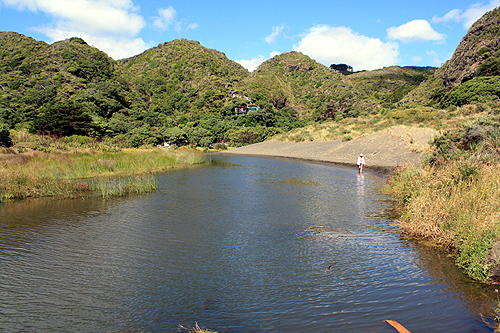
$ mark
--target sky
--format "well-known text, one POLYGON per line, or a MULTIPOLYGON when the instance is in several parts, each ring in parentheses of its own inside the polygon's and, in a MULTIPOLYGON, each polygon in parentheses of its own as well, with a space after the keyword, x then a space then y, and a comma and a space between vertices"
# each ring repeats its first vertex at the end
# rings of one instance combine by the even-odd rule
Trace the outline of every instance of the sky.
POLYGON ((342 63, 352 66, 355 71, 377 69, 390 66, 440 66, 450 58, 471 25, 486 12, 500 6, 500 0, 473 1, 461 0, 378 1, 368 0, 352 1, 318 0, 314 1, 292 0, 217 1, 185 0, 158 1, 153 0, 0 0, 0 31, 13 31, 50 43, 72 37, 79 37, 116 60, 131 57, 159 44, 181 38, 198 41, 205 47, 222 51, 229 59, 239 63, 251 72, 264 61, 284 52, 299 51, 326 66, 342 63))

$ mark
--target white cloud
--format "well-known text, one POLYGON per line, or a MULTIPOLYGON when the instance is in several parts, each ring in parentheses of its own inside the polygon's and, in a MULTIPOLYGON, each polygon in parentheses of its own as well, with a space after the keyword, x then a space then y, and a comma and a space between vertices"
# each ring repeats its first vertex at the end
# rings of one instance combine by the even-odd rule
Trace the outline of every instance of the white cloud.
POLYGON ((249 60, 243 60, 245 59, 235 61, 238 63, 251 72, 255 70, 261 64, 267 60, 281 54, 280 52, 276 51, 272 51, 269 58, 263 57, 265 56, 260 55, 249 60))
POLYGON ((190 23, 186 28, 186 30, 190 30, 198 28, 200 26, 196 23, 190 23))
POLYGON ((473 4, 465 10, 459 9, 454 9, 448 12, 448 13, 441 17, 433 16, 432 22, 440 23, 445 22, 463 22, 464 28, 467 29, 471 27, 475 22, 487 12, 492 10, 500 6, 500 0, 491 0, 488 4, 484 5, 480 3, 473 4))
POLYGON ((276 51, 272 51, 270 54, 270 58, 272 58, 276 56, 281 54, 281 52, 276 51))
POLYGON ((432 20, 433 23, 438 23, 454 21, 455 22, 459 22, 463 19, 462 18, 461 10, 457 9, 454 9, 450 11, 442 17, 440 17, 434 16, 432 20))
POLYGON ((27 10, 35 12, 42 12, 54 18, 53 25, 31 28, 44 34, 54 41, 65 39, 71 37, 79 37, 83 39, 90 45, 97 47, 115 59, 123 58, 135 55, 150 47, 140 38, 136 37, 146 24, 143 18, 137 13, 138 9, 131 0, 73 0, 69 1, 57 0, 3 0, 5 5, 14 7, 20 10, 27 10))
POLYGON ((123 59, 140 53, 153 46, 146 43, 140 38, 112 37, 101 36, 101 37, 80 32, 63 30, 48 28, 36 28, 36 30, 46 35, 54 41, 62 40, 73 37, 79 37, 86 41, 89 45, 93 46, 106 53, 114 59, 123 59))
POLYGON ((444 62, 440 59, 438 54, 434 51, 428 51, 427 53, 432 59, 432 65, 438 67, 440 67, 443 63, 444 62))
MULTIPOLYGON (((176 32, 181 33, 185 24, 185 19, 177 20, 176 17, 177 12, 171 5, 167 8, 162 8, 158 10, 159 17, 154 17, 153 26, 161 30, 168 30, 171 25, 173 26, 176 32)), ((186 26, 186 30, 191 30, 197 28, 199 25, 196 23, 191 23, 186 26)))
POLYGON ((69 1, 57 0, 3 0, 4 4, 16 7, 20 10, 28 10, 36 12, 40 11, 48 14, 56 18, 58 26, 64 26, 68 29, 96 34, 103 34, 108 33, 125 36, 136 36, 145 25, 143 18, 136 13, 137 9, 130 0, 73 0, 69 1))
POLYGON ((388 39, 399 40, 406 42, 415 41, 442 41, 445 39, 446 35, 438 33, 433 29, 428 21, 424 20, 414 20, 397 27, 392 27, 387 29, 388 39))
POLYGON ((286 26, 285 25, 281 25, 279 26, 274 26, 272 29, 272 33, 264 38, 267 43, 273 43, 280 33, 284 30, 286 26))
POLYGON ((412 58, 414 63, 419 63, 423 60, 421 56, 415 56, 412 58))
POLYGON ((336 63, 345 63, 350 65, 356 70, 371 70, 393 65, 397 63, 399 52, 399 47, 397 43, 391 42, 383 42, 377 38, 372 38, 360 35, 354 32, 350 28, 344 27, 332 27, 325 25, 319 25, 310 29, 308 33, 303 36, 301 40, 293 49, 305 54, 326 66, 336 63))
POLYGON ((175 23, 176 10, 171 6, 167 7, 169 8, 163 9, 165 8, 159 8, 158 12, 160 16, 155 18, 153 25, 158 28, 162 30, 167 30, 170 25, 175 23))
POLYGON ((260 64, 267 60, 264 56, 260 55, 256 57, 254 57, 250 60, 243 60, 245 59, 240 60, 236 60, 237 64, 238 63, 251 72, 255 70, 260 64))

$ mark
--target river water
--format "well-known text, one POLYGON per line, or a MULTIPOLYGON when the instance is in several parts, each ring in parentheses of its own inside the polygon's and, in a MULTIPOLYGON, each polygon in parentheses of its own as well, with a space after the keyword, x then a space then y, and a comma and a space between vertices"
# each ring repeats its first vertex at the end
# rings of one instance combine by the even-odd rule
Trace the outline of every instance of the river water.
POLYGON ((68 200, 30 200, 0 205, 0 332, 109 332, 123 331, 170 332, 182 325, 198 325, 220 331, 239 332, 395 332, 384 320, 396 320, 413 332, 492 332, 496 294, 494 288, 470 281, 453 264, 452 260, 439 250, 402 239, 386 212, 391 206, 390 198, 381 193, 385 180, 369 173, 359 176, 356 170, 315 163, 248 157, 218 156, 210 166, 182 170, 158 175, 159 191, 152 194, 107 200, 97 198, 68 200))

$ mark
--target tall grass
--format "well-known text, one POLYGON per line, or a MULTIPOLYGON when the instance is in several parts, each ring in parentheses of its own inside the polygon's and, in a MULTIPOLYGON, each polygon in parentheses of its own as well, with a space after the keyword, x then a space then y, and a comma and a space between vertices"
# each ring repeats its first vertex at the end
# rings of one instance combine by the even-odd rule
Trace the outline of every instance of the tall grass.
POLYGON ((168 151, 161 149, 149 149, 147 150, 125 150, 115 153, 104 152, 98 153, 56 154, 52 153, 20 154, 23 158, 16 159, 0 160, 0 202, 11 199, 20 199, 31 197, 53 196, 58 197, 72 197, 83 195, 87 192, 92 191, 99 193, 104 197, 117 196, 154 191, 157 185, 151 174, 173 168, 205 163, 205 158, 203 154, 188 150, 168 151))
POLYGON ((106 198, 149 193, 157 190, 157 182, 155 177, 151 175, 139 175, 125 178, 114 178, 94 179, 90 181, 90 189, 97 192, 101 197, 106 198))
POLYGON ((490 165, 471 165, 457 161, 449 164, 444 168, 429 167, 419 170, 404 168, 398 171, 391 180, 392 194, 396 197, 403 208, 402 216, 399 221, 402 231, 412 236, 423 238, 430 238, 454 251, 457 256, 457 264, 465 269, 470 276, 482 281, 486 281, 490 278, 489 268, 485 261, 485 257, 492 246, 500 237, 500 171, 497 167, 490 165))

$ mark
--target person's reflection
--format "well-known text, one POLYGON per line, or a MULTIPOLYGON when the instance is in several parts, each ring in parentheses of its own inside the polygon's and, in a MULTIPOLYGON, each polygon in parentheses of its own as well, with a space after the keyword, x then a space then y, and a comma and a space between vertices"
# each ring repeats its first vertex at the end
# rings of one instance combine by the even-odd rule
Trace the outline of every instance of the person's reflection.
POLYGON ((363 174, 358 174, 358 184, 359 194, 360 196, 364 195, 363 177, 363 174))
POLYGON ((357 182, 358 186, 358 208, 359 220, 361 221, 363 220, 365 216, 364 189, 364 183, 363 174, 358 174, 357 182))

